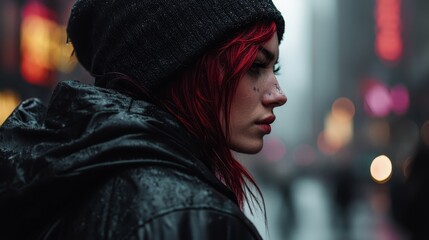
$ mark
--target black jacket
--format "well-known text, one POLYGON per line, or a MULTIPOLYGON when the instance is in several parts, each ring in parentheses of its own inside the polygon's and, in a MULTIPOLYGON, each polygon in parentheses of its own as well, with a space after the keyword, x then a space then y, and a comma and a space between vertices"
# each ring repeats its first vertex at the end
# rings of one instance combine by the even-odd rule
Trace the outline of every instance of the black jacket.
POLYGON ((0 239, 169 239, 261 239, 259 233, 238 207, 234 194, 217 179, 208 166, 204 152, 199 145, 172 116, 146 101, 138 101, 114 91, 83 84, 75 81, 67 81, 59 84, 55 90, 47 109, 36 99, 26 100, 18 107, 0 129, 0 239))

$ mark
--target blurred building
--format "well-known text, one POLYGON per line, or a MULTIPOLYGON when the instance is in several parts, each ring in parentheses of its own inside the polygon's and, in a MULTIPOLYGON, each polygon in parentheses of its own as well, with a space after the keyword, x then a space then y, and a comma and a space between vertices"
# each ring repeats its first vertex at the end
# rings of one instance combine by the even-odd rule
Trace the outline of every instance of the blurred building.
MULTIPOLYGON (((366 217, 376 219, 386 217, 393 227, 398 227, 391 217, 391 192, 398 182, 403 182, 410 157, 414 154, 421 135, 429 136, 429 30, 429 17, 426 13, 429 9, 429 2, 422 0, 407 1, 397 0, 330 0, 324 1, 310 0, 292 1, 277 1, 286 18, 286 33, 281 48, 280 63, 285 65, 279 78, 288 97, 285 109, 277 110, 280 124, 267 139, 260 157, 248 157, 243 162, 253 168, 255 173, 263 179, 270 179, 269 184, 277 184, 280 193, 283 185, 294 187, 293 181, 310 178, 323 182, 322 187, 336 210, 349 204, 353 207, 353 202, 359 201, 364 203, 373 215, 366 217), (281 153, 272 149, 283 149, 281 153)), ((403 239, 393 235, 385 239, 403 239)), ((370 239, 383 239, 372 235, 370 239)), ((359 216, 355 213, 352 218, 359 216)))
MULTIPOLYGON (((73 1, 67 0, 1 0, 0 5, 0 100, 0 123, 3 122, 20 100, 32 97, 37 97, 47 102, 52 89, 58 81, 62 80, 66 77, 80 76, 84 73, 73 56, 71 44, 67 44, 67 39, 65 28, 69 12, 73 1)), ((88 77, 82 76, 84 82, 88 77)))

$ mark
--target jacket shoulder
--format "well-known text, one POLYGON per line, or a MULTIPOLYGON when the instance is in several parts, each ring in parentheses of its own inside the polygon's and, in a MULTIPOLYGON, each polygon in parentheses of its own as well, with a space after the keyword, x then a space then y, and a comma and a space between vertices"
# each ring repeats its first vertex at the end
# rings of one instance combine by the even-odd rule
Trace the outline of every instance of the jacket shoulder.
POLYGON ((23 127, 23 126, 27 127, 31 127, 38 126, 42 124, 45 116, 46 108, 40 99, 35 98, 31 98, 21 102, 14 110, 11 114, 1 126, 3 128, 23 127))
POLYGON ((171 168, 152 166, 154 167, 136 168, 125 171, 110 179, 98 189, 90 194, 81 206, 68 217, 66 231, 61 231, 69 235, 81 239, 96 239, 106 237, 113 239, 120 239, 125 236, 135 237, 139 234, 158 234, 165 231, 164 227, 171 228, 169 233, 180 233, 185 226, 194 231, 201 229, 199 234, 216 230, 232 234, 226 223, 243 230, 243 234, 252 232, 257 235, 257 232, 235 203, 205 182, 194 175, 171 168))
POLYGON ((180 240, 190 240, 195 239, 216 240, 221 239, 225 240, 240 239, 254 240, 258 239, 262 239, 255 228, 240 217, 230 212, 218 209, 202 208, 197 207, 195 208, 188 208, 172 211, 155 217, 149 221, 143 224, 138 226, 122 239, 157 239, 180 240))

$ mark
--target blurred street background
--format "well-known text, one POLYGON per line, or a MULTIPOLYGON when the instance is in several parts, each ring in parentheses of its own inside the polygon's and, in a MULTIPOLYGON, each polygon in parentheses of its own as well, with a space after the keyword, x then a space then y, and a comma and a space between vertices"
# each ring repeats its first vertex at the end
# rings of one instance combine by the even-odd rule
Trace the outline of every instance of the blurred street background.
MULTIPOLYGON (((287 105, 274 111, 277 117, 271 134, 265 137, 264 149, 256 155, 237 155, 241 162, 246 165, 254 176, 264 196, 267 216, 267 225, 262 213, 256 209, 253 215, 246 209, 247 213, 265 239, 278 240, 410 240, 410 232, 401 225, 401 200, 404 196, 398 189, 408 178, 408 169, 419 142, 429 138, 429 0, 273 0, 285 17, 286 29, 280 48, 280 69, 279 81, 288 98, 287 105)), ((41 98, 47 105, 53 89, 59 81, 73 79, 92 84, 93 80, 76 61, 71 44, 67 43, 65 28, 73 0, 0 0, 0 125, 21 100, 33 97, 41 98)))

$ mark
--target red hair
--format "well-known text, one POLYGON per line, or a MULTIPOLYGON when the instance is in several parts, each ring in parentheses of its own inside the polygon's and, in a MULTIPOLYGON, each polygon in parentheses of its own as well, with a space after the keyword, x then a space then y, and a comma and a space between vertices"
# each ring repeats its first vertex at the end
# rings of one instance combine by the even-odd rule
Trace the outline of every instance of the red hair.
POLYGON ((262 195, 253 178, 249 173, 233 156, 229 147, 229 124, 230 108, 238 83, 250 69, 262 45, 273 37, 277 30, 275 22, 269 23, 261 22, 243 30, 234 37, 215 48, 204 53, 193 65, 181 72, 179 79, 175 79, 165 93, 165 98, 160 99, 162 103, 170 113, 176 117, 187 129, 194 136, 206 146, 211 168, 219 179, 234 192, 241 209, 246 198, 246 190, 250 193, 253 199, 257 200, 246 181, 247 179, 255 187, 261 196, 262 195), (222 131, 221 116, 225 125, 226 132, 222 131))

